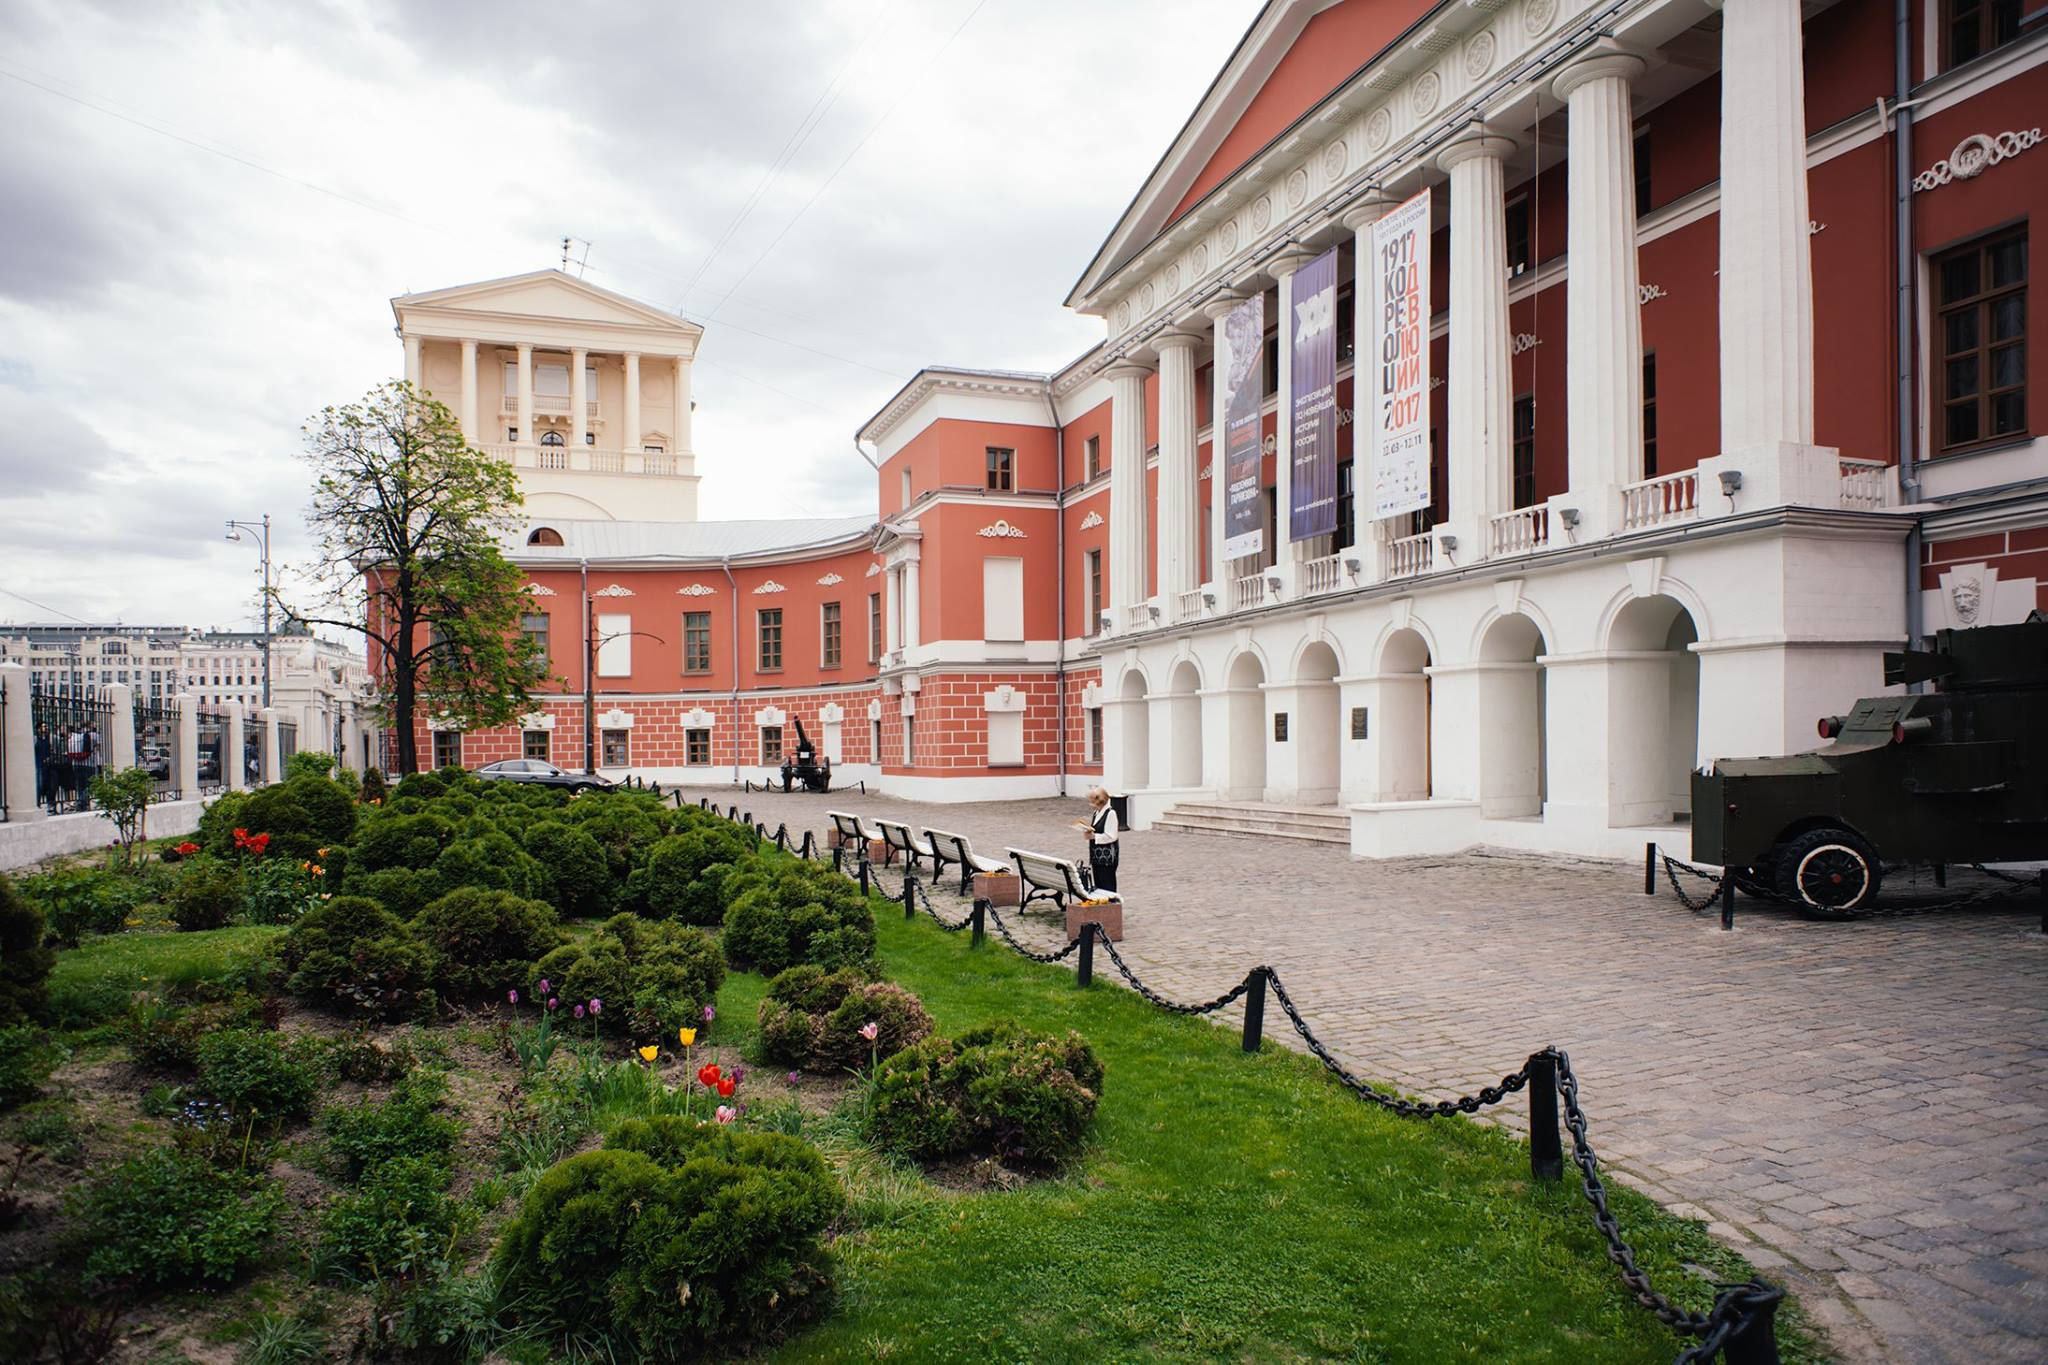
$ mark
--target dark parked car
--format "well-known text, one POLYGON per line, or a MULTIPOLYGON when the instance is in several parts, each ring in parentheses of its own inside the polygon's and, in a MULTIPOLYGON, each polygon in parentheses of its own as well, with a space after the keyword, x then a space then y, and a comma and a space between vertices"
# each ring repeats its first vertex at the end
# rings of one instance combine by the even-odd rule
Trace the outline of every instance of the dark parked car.
POLYGON ((517 759, 497 762, 476 769, 474 775, 480 779, 528 783, 566 788, 575 792, 607 789, 613 784, 598 776, 565 770, 545 760, 517 759))

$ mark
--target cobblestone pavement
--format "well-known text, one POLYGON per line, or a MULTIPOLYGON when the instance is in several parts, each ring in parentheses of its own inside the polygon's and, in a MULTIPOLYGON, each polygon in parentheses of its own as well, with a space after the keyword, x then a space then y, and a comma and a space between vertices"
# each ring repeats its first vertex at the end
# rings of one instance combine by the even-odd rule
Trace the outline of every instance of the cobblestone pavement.
MULTIPOLYGON (((2031 893, 1998 908, 1820 924, 1744 902, 1735 933, 1642 889, 1639 866, 1491 852, 1366 863, 1337 848, 1150 830, 1126 837, 1119 876, 1127 903, 1125 957, 1149 985, 1179 1000, 1213 999, 1261 960, 1276 968, 1305 1016, 1352 1070, 1433 1098, 1473 1091, 1552 1042, 1572 1055, 1596 1150, 1631 1184, 1680 1213, 1701 1218, 1769 1275, 1788 1280, 1846 1360, 2038 1361, 2048 1354, 2048 943, 2031 893)), ((756 819, 824 832, 828 807, 965 832, 984 856, 1001 857, 1005 844, 1076 857, 1080 801, 933 805, 862 795, 738 795, 725 788, 701 793, 751 809, 756 819)), ((1297 1044, 1282 1014, 1268 1010, 1267 1037, 1297 1044)), ((1526 1127, 1525 1105, 1489 1110, 1492 1121, 1526 1127)), ((1031 932, 1053 946, 1057 934, 1035 916, 1031 932)), ((1218 1020, 1234 1029, 1242 1016, 1233 1005, 1218 1020)))

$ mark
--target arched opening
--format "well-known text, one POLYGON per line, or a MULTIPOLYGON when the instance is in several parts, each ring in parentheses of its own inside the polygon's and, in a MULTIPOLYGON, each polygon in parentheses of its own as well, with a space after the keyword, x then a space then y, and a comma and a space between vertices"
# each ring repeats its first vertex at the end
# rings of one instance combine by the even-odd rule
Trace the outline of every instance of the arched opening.
POLYGON ((1264 693, 1265 671, 1257 656, 1248 652, 1239 655, 1231 665, 1227 678, 1228 700, 1228 768, 1225 775, 1224 798, 1231 800, 1262 800, 1266 784, 1266 722, 1264 693))
POLYGON ((1304 648, 1296 668, 1297 731, 1292 740, 1301 746, 1295 754, 1298 778, 1297 799, 1306 804, 1327 804, 1336 802, 1340 781, 1341 735, 1339 721, 1338 659, 1329 644, 1317 640, 1304 648))
POLYGON ((534 546, 551 546, 558 547, 564 545, 564 540, 560 532, 550 527, 536 527, 529 534, 525 543, 534 546))
POLYGON ((1121 786, 1126 790, 1142 789, 1150 785, 1149 759, 1150 745, 1147 688, 1142 675, 1133 670, 1124 676, 1120 689, 1121 757, 1121 786))
POLYGON ((542 432, 539 439, 539 444, 544 447, 555 448, 564 447, 567 443, 564 435, 560 430, 551 429, 542 432))
POLYGON ((1390 634, 1383 648, 1379 668, 1379 701, 1376 734, 1380 762, 1379 787, 1382 799, 1392 801, 1425 800, 1432 796, 1431 681, 1426 671, 1431 662, 1428 645, 1418 631, 1405 628, 1390 634))
POLYGON ((1617 614, 1609 637, 1610 701, 1610 819, 1615 826, 1660 823, 1690 816, 1690 773, 1698 762, 1700 668, 1698 655, 1688 647, 1698 640, 1697 624, 1681 602, 1669 596, 1658 595, 1629 601, 1617 614))
POLYGON ((1181 660, 1173 669, 1169 679, 1168 721, 1170 729, 1171 772, 1168 779, 1175 789, 1199 788, 1203 783, 1201 703, 1198 695, 1200 684, 1199 672, 1191 660, 1181 660))
POLYGON ((1488 818, 1539 818, 1547 795, 1547 738, 1545 720, 1544 672, 1536 659, 1546 651, 1541 629, 1526 615, 1516 613, 1499 618, 1488 629, 1481 643, 1478 681, 1479 713, 1475 719, 1480 755, 1479 773, 1481 816, 1488 818))

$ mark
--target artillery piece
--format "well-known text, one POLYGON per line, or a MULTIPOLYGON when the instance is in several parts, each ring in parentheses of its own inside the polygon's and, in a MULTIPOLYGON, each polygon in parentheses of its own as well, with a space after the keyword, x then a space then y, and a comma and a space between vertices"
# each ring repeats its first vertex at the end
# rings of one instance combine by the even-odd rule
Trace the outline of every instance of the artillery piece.
POLYGON ((1936 692, 1864 698, 1846 715, 1820 717, 1817 732, 1829 742, 1809 752, 1779 757, 1718 760, 1691 777, 1693 859, 1725 867, 1743 889, 1783 898, 1815 916, 1841 915, 1864 906, 1878 893, 1886 864, 2015 862, 2048 859, 2048 620, 2037 610, 2024 624, 1945 630, 1936 634, 1933 650, 1884 654, 1885 684, 1937 683, 1936 692))
POLYGON ((822 793, 829 791, 831 782, 831 766, 829 758, 820 759, 805 731, 800 718, 792 717, 796 730, 797 742, 793 752, 785 757, 780 769, 782 788, 786 793, 798 784, 808 791, 822 793))

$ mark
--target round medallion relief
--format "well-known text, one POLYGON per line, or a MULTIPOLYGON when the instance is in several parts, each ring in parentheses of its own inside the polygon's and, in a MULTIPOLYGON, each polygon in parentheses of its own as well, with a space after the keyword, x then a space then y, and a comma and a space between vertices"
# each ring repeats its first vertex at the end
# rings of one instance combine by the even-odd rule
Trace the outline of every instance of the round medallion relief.
POLYGON ((1269 196, 1263 196, 1253 204, 1252 217, 1252 228, 1255 233, 1263 233, 1270 225, 1272 217, 1272 203, 1269 196))
POLYGON ((1327 180, 1334 181, 1344 173, 1348 160, 1348 150, 1343 140, 1334 142, 1325 150, 1323 158, 1323 170, 1327 180))
POLYGON ((1139 297, 1139 311, 1141 315, 1149 315, 1154 308, 1154 292, 1153 287, 1149 282, 1142 287, 1139 297))
POLYGON ((1557 0, 1527 0, 1524 9, 1525 28, 1530 36, 1537 36, 1547 31, 1555 19, 1557 10, 1557 0))
POLYGON ((1465 70, 1468 77, 1475 80, 1483 77, 1493 64, 1496 48, 1496 43, 1493 35, 1489 29, 1474 36, 1466 45, 1464 55, 1465 70))
POLYGON ((456 362, 452 359, 436 357, 427 367, 427 378, 430 387, 444 390, 454 387, 458 382, 458 371, 456 362))
POLYGON ((670 379, 656 375, 650 376, 644 375, 641 383, 643 400, 650 403, 664 403, 670 398, 670 379))
POLYGON ((1423 73, 1415 80, 1411 94, 1412 105, 1417 116, 1426 116, 1436 107, 1441 95, 1441 80, 1436 71, 1432 70, 1423 73))
POLYGON ((1368 148, 1374 152, 1386 147, 1391 135, 1392 117, 1389 109, 1383 106, 1376 109, 1368 116, 1365 127, 1365 132, 1368 148))
POLYGON ((1207 249, 1206 244, 1197 244, 1192 251, 1190 259, 1191 270, 1194 275, 1199 276, 1207 271, 1207 249))
POLYGON ((1118 305, 1115 316, 1117 331, 1127 330, 1130 324, 1130 305, 1126 302, 1118 305))
POLYGON ((1179 288, 1179 270, 1177 264, 1170 264, 1166 269, 1162 277, 1162 285, 1164 293, 1170 296, 1178 292, 1179 288))
POLYGON ((1232 219, 1224 224, 1221 231, 1221 249, 1227 255, 1236 251, 1239 241, 1239 230, 1236 220, 1232 219))
POLYGON ((1300 206, 1307 196, 1308 174, 1306 169, 1297 167, 1288 177, 1285 186, 1286 199, 1290 208, 1300 206))

